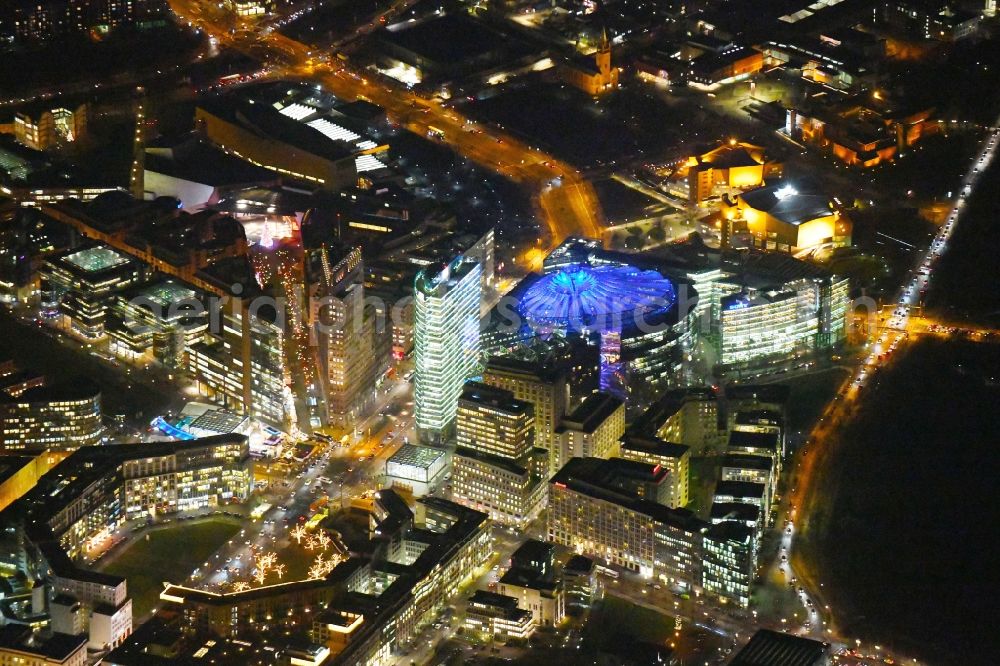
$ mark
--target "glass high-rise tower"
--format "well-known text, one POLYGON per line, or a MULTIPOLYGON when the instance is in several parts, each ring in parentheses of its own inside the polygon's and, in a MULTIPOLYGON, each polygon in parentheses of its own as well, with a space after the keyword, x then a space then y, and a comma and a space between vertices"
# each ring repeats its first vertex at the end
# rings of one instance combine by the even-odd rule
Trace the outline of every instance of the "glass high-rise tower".
POLYGON ((424 270, 417 275, 415 285, 414 332, 415 354, 415 421, 422 440, 437 443, 445 441, 453 432, 458 402, 465 380, 477 371, 480 349, 480 304, 482 296, 481 276, 482 268, 478 261, 459 256, 438 272, 424 270))

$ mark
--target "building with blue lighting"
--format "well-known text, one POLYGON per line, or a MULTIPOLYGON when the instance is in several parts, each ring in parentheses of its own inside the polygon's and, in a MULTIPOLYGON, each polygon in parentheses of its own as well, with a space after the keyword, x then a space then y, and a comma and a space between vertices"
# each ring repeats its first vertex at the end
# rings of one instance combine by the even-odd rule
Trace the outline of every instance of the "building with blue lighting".
POLYGON ((631 262, 632 256, 601 251, 592 241, 569 239, 545 259, 542 274, 529 276, 515 288, 492 319, 485 336, 492 350, 507 348, 533 338, 549 339, 574 334, 583 335, 600 349, 600 388, 623 397, 654 394, 679 382, 684 358, 693 343, 692 327, 697 299, 687 283, 683 304, 679 299, 674 279, 657 270, 631 262))

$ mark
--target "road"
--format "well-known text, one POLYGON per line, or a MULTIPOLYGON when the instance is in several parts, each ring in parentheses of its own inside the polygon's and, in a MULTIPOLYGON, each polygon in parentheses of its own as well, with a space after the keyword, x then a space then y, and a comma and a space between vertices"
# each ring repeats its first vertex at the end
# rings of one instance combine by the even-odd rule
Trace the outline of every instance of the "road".
POLYGON ((876 328, 876 334, 863 361, 824 411, 806 443, 794 462, 792 488, 781 511, 787 517, 781 548, 788 561, 783 567, 789 579, 797 578, 796 583, 810 626, 802 626, 799 631, 829 640, 836 639, 836 625, 822 594, 822 576, 802 557, 794 556, 794 536, 800 531, 807 530, 812 509, 825 500, 817 491, 816 479, 820 475, 836 444, 838 425, 850 418, 873 374, 891 359, 898 346, 913 335, 936 331, 931 329, 932 324, 914 314, 933 277, 937 260, 948 248, 948 242, 963 211, 967 199, 980 183, 980 176, 987 168, 994 157, 1000 137, 999 117, 962 181, 960 192, 946 220, 926 250, 920 254, 909 272, 883 325, 876 328), (825 632, 817 631, 824 620, 826 624, 825 632))
POLYGON ((574 167, 551 156, 494 126, 475 122, 434 99, 427 99, 394 80, 369 71, 356 71, 345 61, 281 34, 266 23, 238 22, 233 16, 220 12, 215 4, 199 0, 170 0, 171 7, 180 18, 200 27, 223 44, 257 58, 280 62, 280 71, 289 77, 318 82, 337 97, 346 100, 364 99, 382 107, 391 121, 419 135, 434 138, 468 159, 530 189, 533 194, 537 214, 547 231, 547 246, 553 247, 572 234, 600 239, 603 222, 596 193, 592 186, 574 167))

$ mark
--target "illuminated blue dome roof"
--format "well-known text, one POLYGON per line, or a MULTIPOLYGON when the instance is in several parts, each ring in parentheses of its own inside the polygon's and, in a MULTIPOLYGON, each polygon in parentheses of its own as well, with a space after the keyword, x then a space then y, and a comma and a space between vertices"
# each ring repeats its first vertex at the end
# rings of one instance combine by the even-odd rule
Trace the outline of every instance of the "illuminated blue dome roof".
POLYGON ((673 283, 656 271, 639 269, 629 265, 607 265, 593 266, 583 263, 568 266, 558 271, 544 275, 528 287, 520 298, 517 310, 532 326, 573 330, 618 330, 634 321, 636 315, 644 315, 668 310, 677 301, 673 283))

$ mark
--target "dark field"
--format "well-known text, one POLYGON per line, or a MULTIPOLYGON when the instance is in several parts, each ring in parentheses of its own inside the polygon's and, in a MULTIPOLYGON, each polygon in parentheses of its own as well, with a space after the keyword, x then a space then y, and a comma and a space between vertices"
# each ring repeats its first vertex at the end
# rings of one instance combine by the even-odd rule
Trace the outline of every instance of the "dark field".
POLYGON ((817 484, 818 497, 824 498, 801 542, 823 578, 842 633, 878 642, 932 664, 984 664, 1000 645, 990 624, 997 617, 994 524, 989 507, 996 507, 996 419, 1000 406, 1000 345, 927 340, 917 343, 889 368, 871 391, 817 484))

